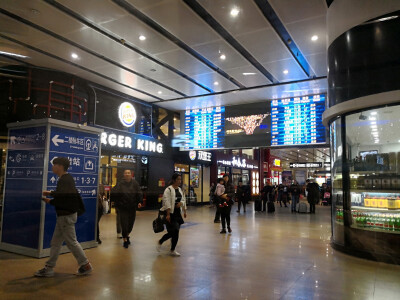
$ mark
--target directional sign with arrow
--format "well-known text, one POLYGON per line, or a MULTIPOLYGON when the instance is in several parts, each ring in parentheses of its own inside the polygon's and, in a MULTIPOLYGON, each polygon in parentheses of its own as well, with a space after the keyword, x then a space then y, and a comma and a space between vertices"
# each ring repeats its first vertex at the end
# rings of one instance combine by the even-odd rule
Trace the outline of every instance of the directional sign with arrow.
POLYGON ((59 139, 59 135, 54 135, 52 139, 52 141, 57 148, 59 145, 59 143, 64 143, 64 140, 63 139, 59 139))

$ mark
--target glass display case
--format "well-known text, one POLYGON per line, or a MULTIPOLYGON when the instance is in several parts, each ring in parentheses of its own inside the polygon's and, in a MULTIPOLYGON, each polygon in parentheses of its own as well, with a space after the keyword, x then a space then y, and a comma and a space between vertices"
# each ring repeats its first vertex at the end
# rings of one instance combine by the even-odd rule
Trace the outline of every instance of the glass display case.
POLYGON ((333 244, 347 251, 371 258, 399 264, 400 260, 400 118, 400 105, 367 110, 342 116, 330 124, 331 140, 332 185, 333 189, 332 228, 333 244))

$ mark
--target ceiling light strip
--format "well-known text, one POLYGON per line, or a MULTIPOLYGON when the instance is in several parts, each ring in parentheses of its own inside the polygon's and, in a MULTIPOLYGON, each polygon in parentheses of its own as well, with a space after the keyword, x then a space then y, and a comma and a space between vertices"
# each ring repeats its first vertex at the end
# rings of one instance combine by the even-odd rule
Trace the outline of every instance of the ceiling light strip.
POLYGON ((306 75, 309 77, 313 77, 317 75, 314 72, 304 56, 298 47, 280 19, 268 1, 269 0, 254 0, 254 1, 280 38, 306 75))
POLYGON ((188 96, 187 95, 175 89, 153 79, 147 76, 135 71, 120 64, 92 50, 72 41, 57 34, 47 29, 42 27, 12 13, 0 8, 0 13, 5 15, 13 19, 36 29, 68 44, 72 46, 80 49, 96 57, 116 66, 124 70, 149 81, 165 88, 184 97, 188 96))
POLYGON ((267 79, 273 83, 279 83, 279 81, 268 71, 263 67, 261 63, 257 61, 255 57, 250 54, 228 31, 201 6, 196 0, 182 0, 198 15, 215 31, 248 61, 264 75, 267 79))
POLYGON ((242 84, 217 66, 203 56, 174 35, 168 31, 163 27, 126 1, 122 0, 112 0, 113 2, 121 7, 144 23, 156 31, 187 52, 195 58, 200 61, 219 74, 227 79, 240 88, 245 88, 242 84))
POLYGON ((10 37, 4 35, 0 33, 0 38, 4 39, 25 47, 29 49, 47 56, 78 68, 82 70, 86 71, 103 78, 113 82, 130 89, 148 96, 163 102, 163 99, 153 95, 147 92, 132 87, 126 84, 120 82, 112 78, 87 68, 78 64, 52 54, 37 48, 30 45, 14 39, 10 37))
POLYGON ((42 0, 58 9, 64 13, 96 31, 109 38, 127 48, 158 64, 166 68, 182 77, 212 94, 213 90, 202 84, 202 83, 198 82, 189 76, 175 68, 152 56, 138 48, 128 42, 121 44, 120 38, 113 35, 113 33, 107 31, 96 24, 66 7, 56 1, 52 0, 42 0))

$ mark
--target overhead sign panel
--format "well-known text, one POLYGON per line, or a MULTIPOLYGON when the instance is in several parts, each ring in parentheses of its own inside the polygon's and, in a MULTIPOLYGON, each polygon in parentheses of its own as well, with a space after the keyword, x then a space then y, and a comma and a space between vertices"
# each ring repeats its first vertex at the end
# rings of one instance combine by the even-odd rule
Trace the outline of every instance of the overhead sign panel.
POLYGON ((291 163, 290 164, 290 168, 321 168, 323 167, 323 163, 321 162, 293 162, 291 163))

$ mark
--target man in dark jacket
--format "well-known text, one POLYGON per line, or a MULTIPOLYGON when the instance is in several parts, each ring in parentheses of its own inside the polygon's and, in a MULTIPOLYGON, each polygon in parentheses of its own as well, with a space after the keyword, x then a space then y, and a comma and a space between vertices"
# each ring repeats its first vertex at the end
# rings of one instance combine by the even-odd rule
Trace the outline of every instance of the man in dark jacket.
POLYGON ((316 203, 318 203, 320 195, 319 185, 316 183, 309 180, 307 180, 307 199, 310 205, 310 213, 315 214, 315 207, 316 203))
POLYGON ((291 209, 292 213, 295 213, 296 211, 296 207, 299 202, 301 192, 301 188, 300 187, 296 181, 294 181, 294 182, 291 186, 290 190, 292 202, 291 205, 291 209))
POLYGON ((58 157, 53 160, 52 170, 54 174, 59 177, 55 191, 44 191, 43 195, 47 197, 42 200, 54 206, 57 214, 57 220, 51 243, 50 256, 44 268, 35 273, 35 277, 50 277, 54 276, 53 268, 55 267, 63 242, 65 242, 68 248, 77 260, 79 267, 78 271, 75 275, 86 275, 92 271, 92 267, 76 237, 75 224, 77 220, 77 212, 81 209, 82 203, 75 186, 75 182, 73 178, 67 171, 70 165, 68 158, 64 157, 58 157), (47 198, 52 197, 53 199, 47 198))
POLYGON ((245 213, 246 211, 246 201, 247 203, 246 194, 246 190, 244 186, 242 181, 239 181, 236 193, 238 204, 238 208, 237 212, 240 213, 241 204, 242 206, 243 204, 243 209, 245 213))
POLYGON ((128 170, 124 170, 123 180, 116 185, 111 192, 110 199, 114 202, 120 218, 122 231, 123 241, 123 247, 128 248, 130 244, 130 240, 129 235, 133 228, 136 216, 136 209, 141 208, 142 204, 142 192, 139 185, 135 179, 134 180, 132 174, 131 170, 126 169, 128 170))

